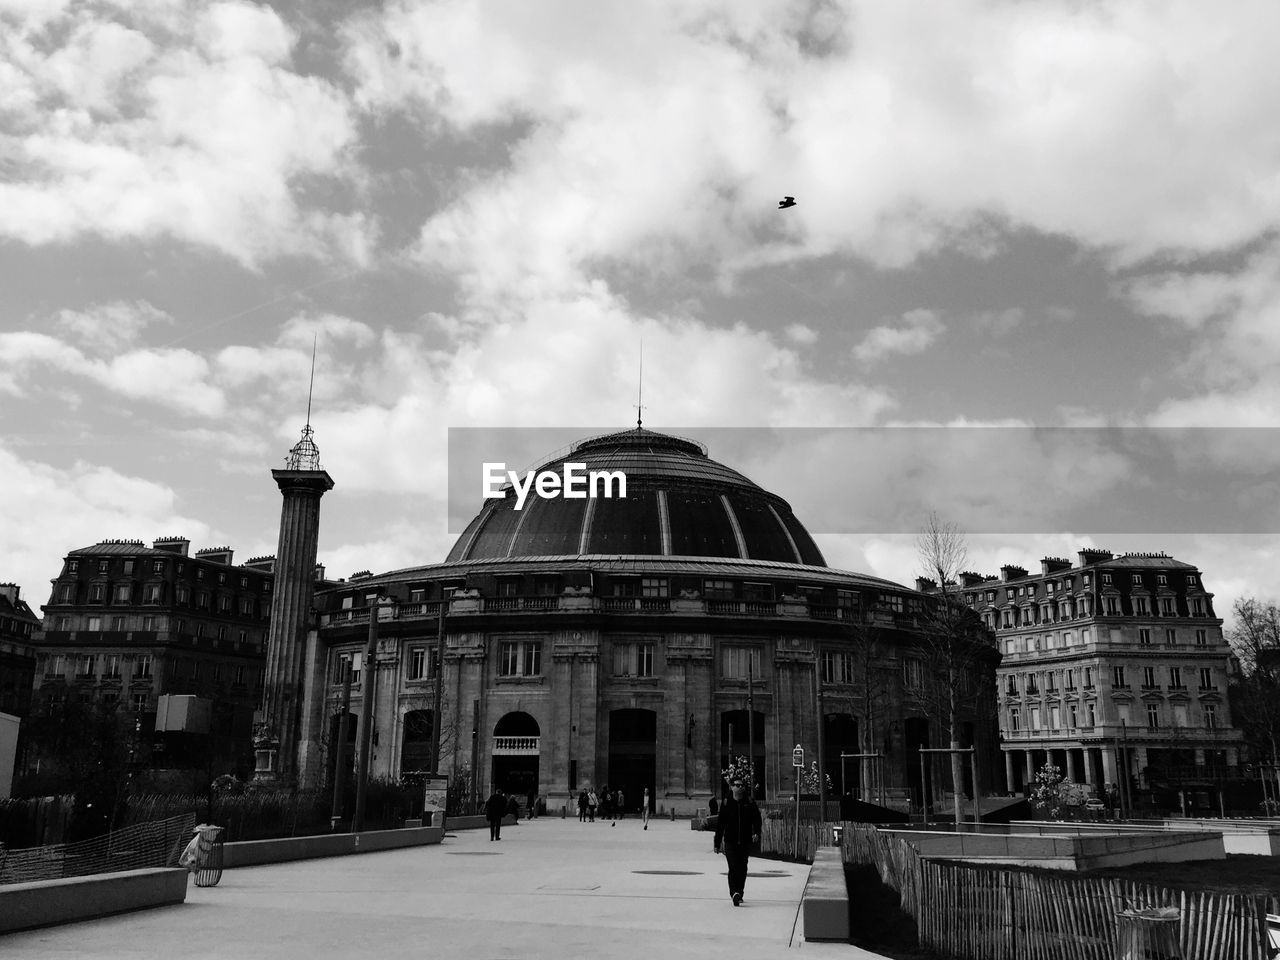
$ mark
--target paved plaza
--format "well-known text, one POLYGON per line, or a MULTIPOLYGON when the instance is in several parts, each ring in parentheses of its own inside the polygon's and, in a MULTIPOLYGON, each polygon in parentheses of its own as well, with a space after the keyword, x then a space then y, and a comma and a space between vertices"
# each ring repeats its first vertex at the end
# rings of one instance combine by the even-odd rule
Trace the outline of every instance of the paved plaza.
POLYGON ((712 834, 691 831, 688 821, 653 820, 646 832, 636 819, 582 824, 574 820, 544 818, 504 827, 500 842, 489 841, 487 829, 449 833, 441 845, 228 870, 216 888, 191 887, 185 904, 0 937, 0 956, 33 960, 77 958, 303 960, 326 958, 554 958, 558 960, 697 957, 701 960, 789 956, 798 947, 808 956, 871 957, 849 945, 803 943, 799 908, 808 866, 753 858, 744 905, 735 909, 727 897, 724 859, 712 853, 712 834))

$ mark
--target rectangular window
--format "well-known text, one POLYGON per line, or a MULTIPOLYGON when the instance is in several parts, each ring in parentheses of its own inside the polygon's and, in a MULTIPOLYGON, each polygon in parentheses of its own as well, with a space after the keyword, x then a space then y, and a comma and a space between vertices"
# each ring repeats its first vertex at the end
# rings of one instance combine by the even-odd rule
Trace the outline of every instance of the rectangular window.
POLYGON ((1181 679, 1181 672, 1180 667, 1169 667, 1169 684, 1171 689, 1181 689, 1183 686, 1181 679))
POLYGON ((164 568, 164 561, 160 560, 156 560, 152 562, 152 567, 151 567, 153 575, 159 575, 163 574, 164 568))
POLYGON ((243 647, 247 640, 247 631, 242 629, 238 631, 238 638, 237 638, 239 645, 243 647))
MULTIPOLYGON (((243 686, 245 682, 245 666, 235 666, 233 676, 233 684, 243 686)), ((350 655, 345 655, 339 658, 342 662, 344 659, 346 663, 350 664, 350 655)), ((351 681, 354 683, 358 681, 358 670, 351 681)), ((342 678, 342 682, 345 682, 345 678, 342 678)))
POLYGON ((225 595, 218 597, 218 610, 222 613, 229 613, 231 610, 231 597, 225 595))
POLYGON ((225 625, 217 627, 217 639, 220 641, 226 641, 228 634, 228 629, 225 625))
POLYGON ((1145 645, 1150 645, 1151 641, 1151 631, 1147 628, 1141 628, 1139 631, 1139 643, 1145 645))
POLYGON ((1072 703, 1068 705, 1068 723, 1070 728, 1074 729, 1078 727, 1078 708, 1077 704, 1072 703))
POLYGON ((1092 667, 1087 666, 1083 668, 1084 687, 1089 690, 1094 686, 1092 674, 1092 667))
POLYGON ((1122 666, 1113 666, 1113 687, 1122 688, 1128 687, 1125 681, 1125 668, 1122 666))
POLYGON ((145 691, 131 694, 131 705, 133 712, 140 713, 146 712, 148 707, 149 696, 145 691))
POLYGON ((1096 705, 1090 701, 1086 706, 1087 724, 1091 727, 1096 726, 1096 705))
POLYGON ((152 676, 153 656, 144 654, 136 657, 134 664, 134 678, 149 678, 152 676))
POLYGON ((721 648, 722 677, 726 679, 746 680, 750 670, 750 676, 755 679, 761 679, 760 666, 760 659, 761 649, 757 646, 734 646, 726 645, 721 648))
POLYGON ((1010 727, 1012 731, 1017 732, 1020 728, 1020 713, 1019 708, 1013 707, 1009 711, 1010 727))
POLYGON ((115 632, 124 632, 125 617, 121 616, 112 616, 110 623, 110 629, 115 632))
POLYGON ((823 682, 830 684, 853 684, 854 666, 852 657, 847 653, 842 651, 824 650, 822 656, 823 682))
POLYGON ((923 662, 917 659, 912 658, 903 661, 904 679, 904 684, 909 689, 920 689, 923 685, 923 662))
POLYGON ((1157 575, 1157 581, 1158 585, 1163 586, 1167 585, 1167 574, 1161 573, 1157 575))
POLYGON ((1173 628, 1168 628, 1165 632, 1165 641, 1167 645, 1177 645, 1177 631, 1173 628))
POLYGON ((1218 727, 1216 709, 1216 705, 1210 704, 1206 704, 1202 706, 1203 720, 1203 726, 1212 729, 1218 727))
POLYGON ((1139 573, 1132 573, 1131 576, 1131 582, 1134 584, 1142 584, 1142 575, 1139 573))
POLYGON ((113 592, 113 599, 115 603, 130 603, 132 590, 129 583, 117 584, 113 592))
POLYGON ((1148 608, 1147 599, 1143 597, 1135 597, 1133 601, 1134 605, 1134 611, 1135 615, 1142 616, 1148 615, 1148 608))
POLYGON ((533 579, 533 591, 536 596, 545 597, 558 595, 561 592, 560 587, 560 577, 554 576, 538 576, 533 579))
POLYGON ((1168 597, 1160 599, 1161 616, 1175 616, 1174 602, 1172 598, 1166 598, 1168 597))
POLYGON ((709 579, 703 581, 703 594, 706 599, 734 599, 734 582, 729 580, 709 579))
POLYGON ((147 584, 144 589, 144 603, 149 604, 157 604, 161 602, 162 584, 156 583, 151 584, 147 584))
MULTIPOLYGON (((333 682, 337 684, 345 684, 349 673, 351 684, 356 685, 360 684, 362 653, 342 653, 337 656, 335 675, 333 682)), ((234 683, 239 684, 244 684, 244 667, 239 665, 236 669, 234 683)))
POLYGON ((501 676, 512 677, 524 676, 532 677, 541 675, 541 641, 521 641, 519 642, 502 642, 499 646, 499 672, 501 676))
POLYGON ((1041 730, 1041 711, 1039 706, 1033 706, 1030 709, 1030 729, 1035 730, 1041 730))
POLYGON ((1208 642, 1207 639, 1207 631, 1203 629, 1197 629, 1195 632, 1195 643, 1199 646, 1206 646, 1208 642))
POLYGON ((105 585, 101 583, 95 583, 90 585, 89 594, 89 601, 92 603, 102 603, 105 599, 105 585))
POLYGON ((1212 681, 1212 672, 1211 668, 1200 668, 1199 675, 1199 686, 1201 690, 1214 689, 1212 681))
POLYGON ((220 683, 222 676, 222 665, 219 663, 215 663, 212 668, 212 681, 216 683, 220 683))
MULTIPOLYGON (((1101 576, 1101 580, 1102 584, 1107 585, 1112 584, 1112 574, 1109 572, 1104 572, 1101 576)), ((1086 576, 1086 584, 1088 582, 1086 576)))
POLYGON ((59 631, 68 631, 70 627, 71 618, 64 615, 56 617, 55 625, 55 629, 59 631))
POLYGON ((76 673, 78 677, 91 677, 95 675, 96 659, 93 655, 86 654, 79 657, 76 673))
POLYGON ((1055 730, 1059 729, 1061 725, 1060 708, 1057 704, 1050 707, 1050 729, 1055 730))
POLYGON ((196 606, 200 609, 208 609, 209 605, 209 593, 206 591, 198 591, 196 597, 196 606))
POLYGON ((1204 610, 1203 601, 1199 598, 1194 598, 1191 602, 1191 612, 1193 616, 1199 617, 1204 616, 1204 610))
POLYGON ((1147 718, 1147 726, 1152 729, 1160 728, 1159 706, 1156 704, 1148 704, 1146 708, 1147 718))
POLYGON ((1143 683, 1144 687, 1152 687, 1156 686, 1155 673, 1155 667, 1148 666, 1143 668, 1143 683))
POLYGON ((87 621, 87 630, 90 632, 100 632, 102 628, 102 621, 101 617, 95 616, 90 616, 87 621))
POLYGON ((253 600, 249 598, 242 598, 240 602, 240 614, 243 616, 251 616, 253 611, 253 600))
POLYGON ((1069 691, 1076 689, 1076 669, 1072 668, 1068 668, 1065 672, 1066 689, 1069 691))
POLYGON ((105 573, 108 571, 109 561, 105 560, 98 560, 98 573, 105 573))
POLYGON ((496 595, 501 598, 512 598, 518 596, 520 590, 521 582, 518 578, 498 579, 496 587, 496 595))
POLYGON ((200 676, 201 668, 201 663, 199 660, 193 659, 190 664, 190 677, 197 680, 200 676))
POLYGON ((877 608, 881 610, 896 614, 903 614, 904 606, 904 598, 900 594, 882 593, 878 594, 877 608))
POLYGON ((1107 596, 1104 601, 1105 605, 1105 611, 1107 615, 1116 615, 1119 613, 1118 598, 1114 596, 1107 596))
POLYGON ((426 647, 413 647, 409 649, 408 680, 419 680, 426 679, 428 675, 428 660, 426 647))
POLYGON ((642 578, 641 583, 641 597, 664 598, 669 596, 669 581, 665 578, 642 578))
POLYGON ((185 604, 189 603, 190 597, 190 588, 185 585, 180 585, 176 587, 175 596, 176 602, 180 604, 185 604))

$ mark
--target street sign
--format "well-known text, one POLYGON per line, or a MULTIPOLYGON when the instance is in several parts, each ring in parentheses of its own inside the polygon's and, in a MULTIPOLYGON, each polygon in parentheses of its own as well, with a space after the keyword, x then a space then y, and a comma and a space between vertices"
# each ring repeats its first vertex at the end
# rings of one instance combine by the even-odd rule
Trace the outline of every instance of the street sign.
POLYGON ((792 758, 793 767, 804 767, 804 750, 798 743, 793 751, 792 758))

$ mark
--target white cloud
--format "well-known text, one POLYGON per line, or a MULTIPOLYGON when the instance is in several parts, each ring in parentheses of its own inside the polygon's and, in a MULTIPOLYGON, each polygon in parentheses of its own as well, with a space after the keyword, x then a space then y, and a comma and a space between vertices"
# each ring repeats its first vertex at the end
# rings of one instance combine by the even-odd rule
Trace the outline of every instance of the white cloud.
POLYGON ((151 323, 173 324, 173 318, 145 301, 130 303, 118 301, 100 305, 81 311, 62 309, 57 316, 57 325, 69 339, 93 352, 110 353, 135 342, 140 332, 151 323))
POLYGON ((853 357, 864 363, 872 363, 894 354, 910 355, 922 352, 928 348, 942 332, 944 327, 936 312, 928 309, 914 309, 903 314, 897 326, 881 325, 870 330, 859 344, 853 348, 853 357))
POLYGON ((5 477, 6 522, 0 526, 0 556, 4 557, 4 571, 0 578, 20 583, 33 608, 48 601, 47 582, 60 570, 62 557, 70 550, 110 538, 127 539, 166 535, 179 531, 197 541, 208 538, 211 530, 206 520, 185 515, 177 506, 175 491, 162 484, 119 472, 109 467, 82 461, 64 469, 24 458, 15 451, 0 445, 0 474, 5 477))
POLYGON ((33 374, 42 367, 86 379, 123 397, 153 402, 183 413, 206 416, 220 415, 225 408, 225 398, 220 389, 207 383, 209 365, 205 359, 192 351, 181 349, 136 349, 121 353, 107 360, 91 358, 78 349, 44 334, 21 332, 0 335, 0 372, 21 391, 34 379, 33 374))
POLYGON ((1164 250, 1214 252, 1270 231, 1280 213, 1279 146, 1267 132, 1280 103, 1280 66, 1268 40, 1280 26, 1280 9, 1264 0, 1235 4, 1228 15, 1188 0, 1160 8, 1049 3, 1014 6, 990 1, 855 3, 845 19, 828 17, 821 56, 799 39, 805 4, 599 5, 585 18, 577 5, 521 10, 487 3, 392 4, 349 27, 348 67, 358 81, 357 100, 376 111, 406 108, 429 128, 439 124, 467 133, 502 123, 524 132, 505 169, 477 175, 424 226, 419 251, 424 261, 466 274, 478 292, 573 284, 603 259, 663 272, 693 260, 732 270, 774 261, 850 253, 878 264, 901 265, 943 245, 972 246, 976 226, 992 221, 1070 237, 1127 262, 1164 250), (796 195, 800 205, 779 216, 775 200, 783 192, 796 195))
POLYGON ((135 6, 126 13, 100 5, 64 11, 44 22, 29 21, 0 32, 0 58, 11 111, 2 145, 10 167, 0 187, 0 234, 33 245, 65 242, 84 235, 150 240, 167 237, 215 250, 248 265, 283 254, 362 256, 373 228, 363 214, 306 207, 298 186, 307 177, 343 182, 355 175, 348 154, 355 141, 355 120, 342 91, 318 77, 292 72, 288 57, 296 36, 269 7, 241 3, 189 4, 180 10, 135 6))
POLYGON ((816 342, 818 338, 817 332, 812 328, 802 323, 792 323, 787 326, 784 331, 785 337, 795 343, 801 345, 810 345, 816 342))

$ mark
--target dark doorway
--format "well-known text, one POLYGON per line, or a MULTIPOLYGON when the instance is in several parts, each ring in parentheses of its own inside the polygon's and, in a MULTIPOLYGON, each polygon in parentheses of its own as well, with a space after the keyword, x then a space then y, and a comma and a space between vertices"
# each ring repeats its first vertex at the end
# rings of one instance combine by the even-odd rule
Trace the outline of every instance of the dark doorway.
MULTIPOLYGON (((924 797, 924 785, 921 779, 921 748, 929 749, 929 724, 927 718, 917 717, 906 718, 904 730, 905 746, 906 781, 910 786, 913 799, 916 803, 931 803, 932 796, 924 797)), ((925 766, 930 768, 929 754, 925 754, 925 766)))
POLYGON ((429 710, 411 710, 404 715, 403 736, 401 755, 401 777, 411 774, 430 773, 434 731, 433 724, 433 713, 429 710))
MULTIPOLYGON (((759 801, 765 798, 764 785, 766 770, 766 715, 759 711, 753 711, 753 729, 749 731, 747 710, 734 710, 721 713, 721 735, 720 765, 717 774, 729 766, 730 756, 749 756, 749 739, 754 739, 754 768, 755 772, 754 797, 759 801)), ((720 775, 719 792, 722 796, 728 796, 728 786, 720 775)))
POLYGON ((339 752, 339 730, 342 713, 332 715, 329 726, 329 744, 330 744, 328 769, 330 786, 334 785, 336 769, 344 784, 351 784, 356 761, 358 716, 352 712, 347 714, 345 737, 346 741, 345 746, 339 752))
POLYGON ((618 709, 609 712, 609 751, 607 771, 607 786, 615 793, 619 790, 623 791, 624 811, 630 813, 640 810, 644 789, 650 790, 650 813, 656 809, 656 745, 657 715, 655 711, 640 709, 618 709))
POLYGON ((850 713, 828 714, 824 717, 823 739, 825 772, 840 796, 850 795, 859 799, 864 765, 863 761, 856 759, 841 760, 841 754, 855 754, 864 752, 859 741, 857 720, 850 713))
POLYGON ((539 787, 540 727, 532 716, 523 712, 512 712, 503 716, 494 727, 491 788, 500 788, 522 800, 539 787))

